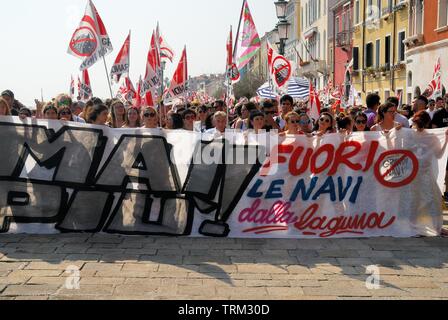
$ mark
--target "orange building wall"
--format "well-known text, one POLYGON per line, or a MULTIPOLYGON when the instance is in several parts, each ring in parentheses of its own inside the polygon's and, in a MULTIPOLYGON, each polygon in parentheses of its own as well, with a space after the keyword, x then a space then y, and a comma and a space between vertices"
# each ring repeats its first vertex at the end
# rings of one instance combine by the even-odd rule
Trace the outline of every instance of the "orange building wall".
POLYGON ((443 40, 448 39, 448 29, 440 32, 436 32, 438 20, 438 0, 428 0, 424 2, 424 35, 425 43, 428 44, 436 42, 443 40))

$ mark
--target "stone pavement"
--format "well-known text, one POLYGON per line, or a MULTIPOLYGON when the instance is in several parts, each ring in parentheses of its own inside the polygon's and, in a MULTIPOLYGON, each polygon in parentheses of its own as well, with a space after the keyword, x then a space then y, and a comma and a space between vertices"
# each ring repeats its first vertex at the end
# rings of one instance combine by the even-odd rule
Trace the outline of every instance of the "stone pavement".
POLYGON ((383 238, 343 240, 285 240, 177 238, 106 235, 67 234, 50 236, 26 235, 0 235, 0 299, 213 299, 371 299, 443 299, 448 297, 448 239, 438 238, 423 238, 401 239, 383 238), (370 291, 365 284, 367 277, 366 266, 377 265, 380 271, 380 289, 370 291), (76 278, 66 278, 77 274, 66 271, 69 266, 79 267, 79 289, 67 289, 66 284, 76 284, 76 278))

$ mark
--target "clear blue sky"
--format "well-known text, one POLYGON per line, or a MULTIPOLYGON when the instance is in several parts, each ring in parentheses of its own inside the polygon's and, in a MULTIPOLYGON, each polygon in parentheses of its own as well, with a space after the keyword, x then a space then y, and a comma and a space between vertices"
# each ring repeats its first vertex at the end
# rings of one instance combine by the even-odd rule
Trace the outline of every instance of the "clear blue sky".
MULTIPOLYGON (((225 47, 230 25, 233 25, 235 38, 242 2, 242 0, 175 0, 155 1, 129 0, 123 1, 93 0, 106 26, 115 50, 106 59, 109 69, 131 28, 132 32, 131 55, 131 77, 135 82, 140 74, 144 75, 146 58, 151 34, 158 20, 162 32, 176 52, 176 61, 167 67, 167 72, 170 78, 185 43, 187 47, 190 75, 194 76, 206 73, 223 73, 225 68, 225 47)), ((44 91, 44 99, 47 100, 59 93, 68 92, 71 73, 77 77, 81 60, 67 54, 68 43, 84 12, 87 0, 16 0, 3 3, 0 35, 3 43, 0 64, 0 90, 9 89, 14 91, 17 98, 27 105, 32 105, 35 97, 40 99, 42 87, 44 91)), ((277 21, 273 0, 248 0, 260 36, 274 27, 277 21)), ((94 95, 104 97, 109 96, 103 63, 99 62, 89 69, 94 95)))

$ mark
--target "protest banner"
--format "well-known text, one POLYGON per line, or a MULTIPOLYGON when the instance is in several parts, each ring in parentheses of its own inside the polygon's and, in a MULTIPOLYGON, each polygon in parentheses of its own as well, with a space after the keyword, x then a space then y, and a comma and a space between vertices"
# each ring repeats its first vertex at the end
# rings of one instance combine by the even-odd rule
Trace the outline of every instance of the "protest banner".
POLYGON ((0 134, 9 138, 0 140, 1 155, 0 180, 0 233, 101 232, 122 234, 267 238, 326 238, 390 236, 395 237, 438 236, 442 227, 442 189, 447 159, 445 129, 420 133, 407 129, 384 134, 375 132, 355 133, 349 136, 334 134, 311 138, 304 136, 280 136, 268 133, 257 135, 229 132, 224 139, 215 139, 211 135, 189 132, 183 130, 171 131, 140 129, 111 129, 107 127, 45 120, 22 120, 12 117, 0 117, 0 134))

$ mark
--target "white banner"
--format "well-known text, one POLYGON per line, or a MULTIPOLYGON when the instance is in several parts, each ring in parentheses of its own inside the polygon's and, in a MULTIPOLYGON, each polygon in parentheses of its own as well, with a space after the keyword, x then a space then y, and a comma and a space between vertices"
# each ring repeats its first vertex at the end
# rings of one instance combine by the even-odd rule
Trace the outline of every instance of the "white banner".
POLYGON ((137 129, 119 129, 43 120, 21 120, 11 117, 0 117, 0 134, 8 139, 0 139, 0 226, 3 233, 105 232, 110 233, 179 236, 246 237, 257 238, 325 238, 390 236, 395 237, 438 236, 442 227, 442 193, 447 162, 445 130, 433 130, 422 133, 404 129, 385 135, 373 132, 355 134, 348 136, 334 134, 314 139, 303 136, 280 137, 274 134, 255 135, 229 132, 224 139, 192 132, 137 129))

